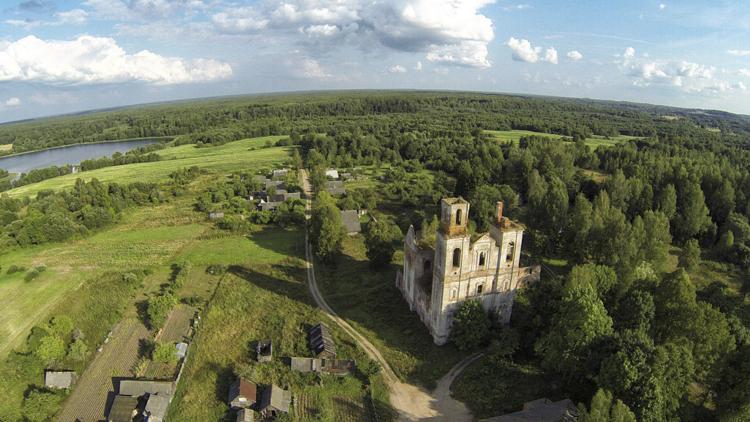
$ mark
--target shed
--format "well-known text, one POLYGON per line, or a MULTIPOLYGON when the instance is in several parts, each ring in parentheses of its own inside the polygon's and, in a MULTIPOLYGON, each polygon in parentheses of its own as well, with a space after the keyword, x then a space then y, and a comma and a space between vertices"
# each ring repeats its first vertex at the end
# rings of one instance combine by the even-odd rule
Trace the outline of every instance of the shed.
POLYGON ((351 374, 355 368, 355 362, 352 360, 328 359, 322 359, 302 357, 290 357, 290 366, 292 370, 305 373, 307 372, 326 373, 333 375, 338 375, 342 376, 351 374))
POLYGON ((305 373, 308 372, 317 372, 316 360, 317 362, 319 359, 303 357, 290 357, 290 366, 292 370, 305 373))
POLYGON ((358 210, 342 210, 341 213, 342 221, 347 233, 350 235, 354 235, 361 232, 361 225, 359 219, 358 210))
POLYGON ((285 184, 283 181, 271 180, 266 179, 265 184, 265 190, 267 191, 272 188, 277 189, 283 189, 285 188, 285 184))
POLYGON ((275 385, 272 385, 265 388, 261 397, 258 409, 264 417, 274 417, 281 413, 288 413, 291 402, 291 391, 282 389, 282 388, 275 385))
POLYGON ((254 411, 250 409, 240 409, 237 413, 236 418, 236 422, 254 422, 254 411))
POLYGON ((184 342, 181 342, 176 344, 176 353, 179 359, 183 359, 186 355, 187 354, 188 344, 184 342))
POLYGON ((116 395, 108 414, 107 422, 132 422, 132 420, 137 414, 138 398, 130 396, 116 395))
POLYGON ((273 180, 283 180, 287 177, 289 170, 287 169, 276 169, 278 170, 273 170, 272 177, 273 180))
POLYGON ((119 387, 118 394, 123 395, 137 397, 147 394, 172 395, 173 387, 172 382, 164 381, 136 380, 121 380, 119 383, 119 387))
POLYGON ((224 213, 222 212, 210 212, 209 215, 209 219, 213 220, 216 219, 224 218, 224 213))
POLYGON ((246 380, 240 377, 231 385, 229 389, 228 402, 231 408, 235 409, 248 408, 253 406, 257 400, 257 387, 255 383, 246 380))
POLYGON ((337 169, 327 169, 325 173, 326 177, 328 178, 335 179, 339 179, 339 174, 337 169))
POLYGON ((332 359, 336 357, 335 345, 328 329, 326 325, 321 322, 309 329, 308 336, 308 346, 314 357, 321 358, 332 359))
POLYGON ((49 388, 62 389, 67 389, 72 387, 75 383, 77 379, 77 374, 73 371, 45 371, 45 386, 49 388))
POLYGON ((273 354, 273 344, 271 340, 262 340, 257 342, 255 347, 256 357, 257 362, 268 362, 272 360, 273 354))
POLYGON ((273 211, 282 203, 280 202, 261 202, 260 207, 261 211, 273 211))
POLYGON ((275 193, 276 194, 270 195, 269 201, 274 202, 282 202, 286 199, 286 195, 289 193, 286 190, 282 189, 277 189, 275 193))
POLYGON ((166 416, 171 397, 155 394, 150 394, 143 413, 147 422, 163 422, 166 416))
POLYGON ((346 194, 346 190, 342 181, 329 181, 326 185, 326 190, 332 195, 341 195, 346 194))

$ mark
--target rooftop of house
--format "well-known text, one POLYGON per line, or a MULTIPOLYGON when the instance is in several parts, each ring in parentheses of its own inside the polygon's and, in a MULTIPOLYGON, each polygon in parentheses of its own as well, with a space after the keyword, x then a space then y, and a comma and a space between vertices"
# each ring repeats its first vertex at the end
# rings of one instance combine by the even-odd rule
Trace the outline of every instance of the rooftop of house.
POLYGON ((138 400, 136 397, 120 395, 115 396, 115 397, 109 412, 108 420, 114 422, 131 422, 133 418, 133 414, 138 404, 138 400))
POLYGON ((163 420, 166 415, 170 400, 169 396, 164 396, 156 394, 151 394, 148 398, 145 408, 145 413, 150 416, 163 420))
POLYGON ((264 410, 269 408, 273 408, 283 412, 288 412, 291 402, 291 391, 282 389, 274 384, 264 389, 260 403, 259 409, 264 410))
POLYGON ((257 394, 257 386, 254 382, 248 381, 243 378, 239 378, 230 386, 229 393, 229 402, 233 401, 236 397, 243 397, 250 401, 255 402, 257 394))
POLYGON ((121 380, 119 384, 118 394, 122 395, 138 397, 148 394, 172 395, 173 387, 172 382, 166 381, 140 380, 121 380))
POLYGON ((74 371, 45 371, 45 386, 53 388, 67 388, 71 387, 76 380, 77 376, 74 371))
POLYGON ((361 230, 361 226, 357 210, 342 210, 341 213, 342 221, 347 233, 359 233, 361 230))

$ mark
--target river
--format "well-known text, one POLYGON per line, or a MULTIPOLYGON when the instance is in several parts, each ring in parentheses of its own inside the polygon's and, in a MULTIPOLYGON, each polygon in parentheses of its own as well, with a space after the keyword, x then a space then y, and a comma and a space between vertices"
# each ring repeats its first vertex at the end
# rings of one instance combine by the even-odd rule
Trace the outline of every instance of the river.
POLYGON ((52 166, 74 165, 88 159, 107 157, 117 152, 123 153, 132 149, 159 142, 157 139, 139 139, 133 140, 78 144, 19 154, 4 157, 0 157, 0 168, 4 169, 11 173, 26 173, 30 170, 52 166))

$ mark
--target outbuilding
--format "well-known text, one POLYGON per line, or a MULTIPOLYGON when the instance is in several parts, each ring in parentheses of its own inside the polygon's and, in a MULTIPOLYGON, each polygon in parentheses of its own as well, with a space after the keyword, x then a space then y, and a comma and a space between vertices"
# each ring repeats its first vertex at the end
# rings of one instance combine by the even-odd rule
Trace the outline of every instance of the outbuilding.
POLYGON ((257 402, 257 386, 255 383, 248 381, 240 377, 230 386, 228 397, 228 401, 231 408, 235 409, 250 408, 257 402))

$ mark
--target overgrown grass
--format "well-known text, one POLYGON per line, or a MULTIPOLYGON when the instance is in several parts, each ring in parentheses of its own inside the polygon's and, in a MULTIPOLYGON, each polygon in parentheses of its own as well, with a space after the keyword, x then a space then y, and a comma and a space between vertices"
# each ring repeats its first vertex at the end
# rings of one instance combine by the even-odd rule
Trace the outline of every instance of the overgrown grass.
MULTIPOLYGON (((493 139, 503 142, 511 141, 512 142, 518 142, 523 136, 540 136, 556 140, 564 139, 564 135, 522 130, 511 130, 505 131, 485 130, 484 132, 492 136, 493 139)), ((620 135, 612 137, 606 137, 598 135, 595 135, 585 139, 585 143, 593 149, 595 149, 600 146, 610 147, 619 143, 639 138, 637 137, 625 135, 620 135)))
MULTIPOLYGON (((223 278, 204 314, 190 352, 185 374, 170 410, 170 419, 184 421, 234 420, 226 404, 226 396, 235 373, 240 373, 260 384, 274 383, 292 389, 296 403, 304 403, 304 409, 297 404, 291 412, 300 420, 367 420, 365 384, 378 383, 377 376, 370 376, 376 367, 355 345, 352 340, 337 329, 311 302, 306 287, 303 259, 303 232, 269 229, 251 235, 248 239, 232 237, 214 240, 216 246, 240 247, 243 253, 223 262, 241 261, 241 265, 234 265, 223 278), (306 346, 306 329, 319 321, 326 321, 332 329, 340 358, 355 358, 360 371, 355 377, 339 378, 324 376, 321 380, 312 374, 303 375, 291 371, 280 359, 286 356, 311 356, 306 346), (266 364, 254 364, 252 349, 253 341, 270 338, 274 343, 274 362, 266 364), (335 415, 350 415, 340 419, 335 415), (226 245, 219 244, 226 239, 226 245)), ((194 257, 198 250, 192 250, 187 254, 194 257)))
POLYGON ((327 267, 320 263, 316 263, 316 272, 319 285, 327 301, 339 315, 345 318, 372 341, 382 352, 398 376, 411 382, 416 382, 432 389, 437 381, 464 356, 453 345, 435 346, 426 328, 421 322, 416 313, 409 311, 408 305, 395 285, 397 263, 402 262, 402 252, 396 254, 392 265, 383 270, 372 270, 365 255, 364 243, 361 236, 345 238, 343 255, 336 262, 335 267, 327 267))
POLYGON ((540 369, 535 366, 515 363, 505 360, 497 360, 486 356, 471 364, 454 382, 451 388, 453 397, 465 403, 471 410, 474 416, 478 418, 486 418, 522 410, 523 403, 540 398, 547 398, 553 400, 559 400, 564 398, 564 392, 560 391, 553 377, 549 377, 540 369))

